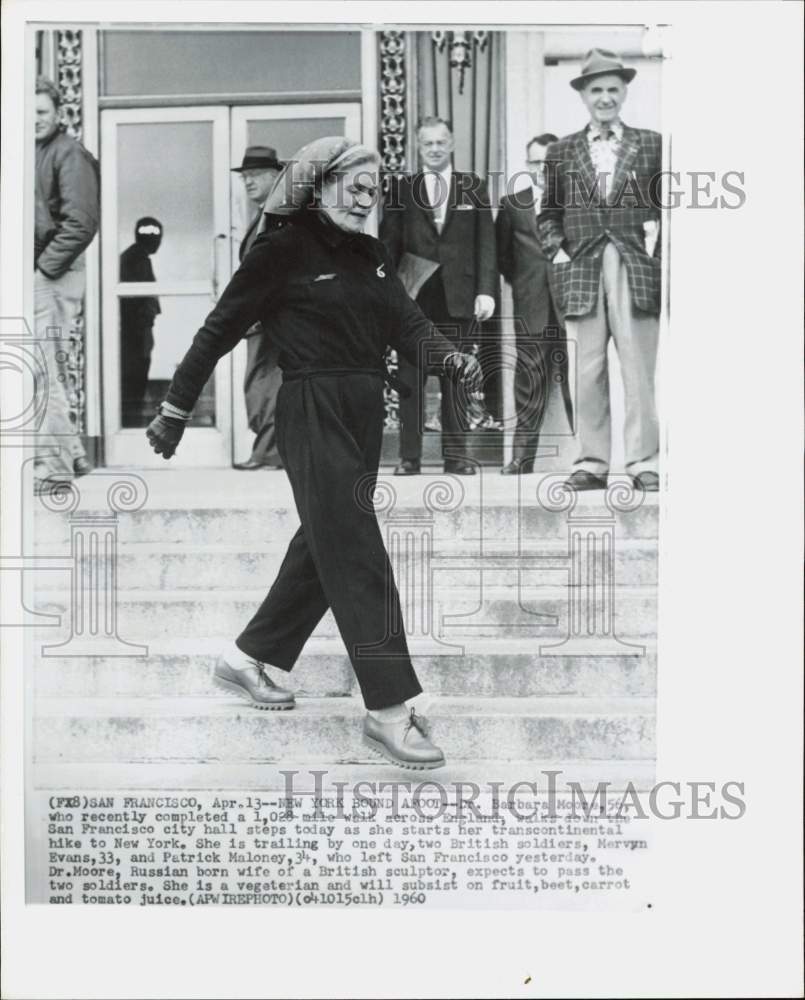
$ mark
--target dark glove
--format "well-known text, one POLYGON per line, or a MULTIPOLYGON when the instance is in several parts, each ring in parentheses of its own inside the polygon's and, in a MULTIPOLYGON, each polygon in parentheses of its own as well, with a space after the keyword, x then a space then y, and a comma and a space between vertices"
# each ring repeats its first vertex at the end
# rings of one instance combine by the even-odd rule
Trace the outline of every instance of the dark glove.
POLYGON ((155 453, 162 454, 165 459, 171 458, 175 452, 184 432, 186 421, 180 418, 172 417, 159 412, 146 429, 146 436, 155 453))
POLYGON ((446 356, 444 364, 444 374, 463 386, 472 398, 478 398, 481 391, 483 374, 480 364, 475 356, 467 353, 456 352, 446 356))

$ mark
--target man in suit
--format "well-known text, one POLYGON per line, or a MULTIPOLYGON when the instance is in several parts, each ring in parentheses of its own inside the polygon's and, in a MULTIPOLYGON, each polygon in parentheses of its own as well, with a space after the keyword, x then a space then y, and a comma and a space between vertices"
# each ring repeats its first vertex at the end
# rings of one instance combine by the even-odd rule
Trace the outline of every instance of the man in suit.
POLYGON ((526 146, 526 166, 531 179, 531 185, 502 197, 496 223, 498 268, 505 281, 512 285, 517 355, 514 382, 516 425, 513 446, 513 459, 500 470, 503 475, 533 473, 541 428, 553 375, 560 374, 568 419, 572 425, 569 409, 567 372, 554 361, 560 341, 560 327, 554 307, 549 277, 551 264, 541 249, 537 235, 537 219, 541 213, 544 195, 547 147, 558 138, 549 132, 534 137, 526 146))
MULTIPOLYGON (((267 345, 260 324, 256 324, 247 335, 247 362, 244 380, 244 390, 249 427, 256 435, 251 456, 245 462, 233 464, 236 470, 282 469, 276 442, 275 415, 277 396, 283 380, 276 349, 267 345)), ((262 208, 282 167, 274 148, 263 146, 247 147, 241 166, 231 171, 240 174, 247 195, 257 210, 239 247, 239 260, 243 260, 260 231, 263 218, 262 208)))
POLYGON ((658 338, 661 274, 659 227, 660 212, 661 136, 654 131, 632 128, 621 122, 620 111, 636 71, 627 67, 611 52, 595 48, 586 56, 580 75, 571 81, 590 114, 589 125, 549 146, 545 198, 537 229, 543 251, 551 260, 556 304, 565 317, 568 340, 576 341, 575 422, 579 451, 567 485, 572 490, 604 489, 609 468, 611 439, 607 345, 612 336, 620 361, 625 396, 625 469, 637 486, 649 491, 657 491, 659 439, 654 387, 658 338))
MULTIPOLYGON (((153 329, 156 317, 162 312, 157 296, 137 296, 120 298, 121 366, 123 413, 123 425, 129 427, 141 424, 145 415, 143 408, 145 401, 151 357, 154 345, 153 329)), ((163 225, 154 217, 143 217, 135 224, 135 241, 120 255, 119 274, 120 282, 155 282, 155 277, 150 257, 160 248, 163 235, 163 225)))
MULTIPOLYGON (((474 173, 453 170, 451 160, 455 141, 448 123, 438 117, 424 118, 417 129, 417 144, 423 170, 413 176, 392 178, 379 233, 410 292, 424 313, 461 352, 472 347, 469 338, 474 322, 488 319, 493 313, 497 279, 494 227, 485 183, 474 173)), ((417 367, 400 358, 399 376, 411 388, 411 395, 400 399, 400 461, 394 475, 410 475, 420 473, 422 441, 424 377, 417 367)), ((442 378, 442 448, 445 472, 472 476, 476 470, 465 455, 464 436, 468 430, 466 402, 452 382, 442 378)))

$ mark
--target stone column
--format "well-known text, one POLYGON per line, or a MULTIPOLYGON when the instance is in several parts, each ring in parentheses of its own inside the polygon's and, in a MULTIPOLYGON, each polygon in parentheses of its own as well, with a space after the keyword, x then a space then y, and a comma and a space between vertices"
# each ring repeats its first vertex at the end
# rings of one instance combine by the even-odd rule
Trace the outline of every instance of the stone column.
POLYGON ((643 502, 645 493, 625 481, 612 481, 603 494, 603 507, 589 505, 576 512, 578 494, 564 488, 565 475, 544 477, 539 486, 537 496, 539 502, 545 510, 567 513, 569 579, 568 596, 568 636, 561 643, 549 645, 540 644, 540 655, 587 656, 641 656, 645 654, 645 647, 624 642, 616 637, 614 628, 615 584, 616 513, 626 513, 636 510, 643 502))
POLYGON ((107 491, 107 510, 79 510, 81 497, 79 488, 75 481, 61 484, 40 498, 45 507, 54 512, 68 513, 70 517, 72 567, 70 597, 70 636, 63 642, 42 647, 42 656, 145 656, 149 647, 125 641, 119 634, 117 565, 118 513, 140 510, 147 497, 147 488, 141 477, 131 474, 116 474, 107 491))

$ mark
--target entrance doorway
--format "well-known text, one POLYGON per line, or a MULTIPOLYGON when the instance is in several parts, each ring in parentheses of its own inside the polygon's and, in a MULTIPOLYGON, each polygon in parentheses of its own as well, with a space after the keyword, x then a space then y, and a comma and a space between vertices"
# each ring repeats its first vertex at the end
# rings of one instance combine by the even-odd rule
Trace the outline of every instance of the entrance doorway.
MULTIPOLYGON (((256 209, 247 199, 238 175, 230 171, 241 163, 247 145, 271 145, 286 160, 305 142, 327 134, 361 138, 361 104, 320 103, 296 105, 141 108, 105 110, 101 113, 102 210, 101 232, 102 360, 106 465, 115 466, 163 467, 164 461, 150 450, 143 431, 164 395, 175 368, 237 266, 239 245, 256 209), (162 234, 158 249, 144 245, 142 230, 162 234)), ((222 359, 202 393, 180 447, 172 461, 172 467, 226 467, 249 456, 253 436, 248 429, 242 388, 247 346, 242 342, 232 354, 222 359)))

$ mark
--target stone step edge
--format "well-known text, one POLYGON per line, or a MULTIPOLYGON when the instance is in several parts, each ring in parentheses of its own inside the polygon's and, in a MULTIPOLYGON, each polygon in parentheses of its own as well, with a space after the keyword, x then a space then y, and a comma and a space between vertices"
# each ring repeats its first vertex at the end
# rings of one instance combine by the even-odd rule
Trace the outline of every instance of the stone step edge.
MULTIPOLYGON (((221 511, 230 516, 238 512, 278 513, 291 515, 298 519, 298 514, 291 497, 291 486, 286 483, 288 497, 278 498, 274 505, 269 494, 255 495, 253 500, 244 502, 242 489, 238 494, 208 495, 194 491, 190 504, 182 505, 183 493, 177 489, 175 496, 155 498, 154 504, 148 502, 136 513, 184 513, 190 515, 200 512, 221 511)), ((518 497, 516 489, 501 496, 508 483, 498 483, 492 488, 487 480, 481 491, 480 503, 476 490, 466 501, 461 510, 474 510, 482 507, 488 510, 516 510, 519 502, 526 503, 548 516, 566 516, 566 511, 547 510, 536 502, 537 484, 536 477, 533 485, 529 483, 518 497)), ((81 494, 81 512, 108 512, 109 508, 106 498, 106 489, 101 487, 96 495, 85 488, 88 480, 83 478, 81 494)), ((609 513, 599 490, 576 494, 575 514, 583 510, 598 510, 609 513)), ((410 500, 400 488, 398 477, 394 485, 400 499, 393 512, 426 512, 420 497, 410 500)), ((70 520, 67 512, 49 510, 40 505, 34 507, 34 518, 70 520)), ((648 508, 660 507, 660 493, 647 493, 640 506, 648 508)), ((434 518, 449 516, 455 512, 435 510, 434 518)), ((614 517, 630 517, 639 507, 635 511, 617 512, 614 517)), ((123 512, 119 517, 126 517, 129 512, 123 512)), ((464 495, 471 492, 471 483, 464 495)), ((376 512, 382 518, 383 510, 376 512)))
MULTIPOLYGON (((657 700, 653 697, 589 698, 572 696, 562 697, 498 697, 476 698, 430 695, 424 695, 418 709, 436 719, 446 717, 520 718, 553 717, 655 716, 657 700)), ((40 721, 50 718, 123 718, 240 717, 244 715, 266 717, 244 701, 225 695, 219 699, 201 698, 126 697, 120 698, 37 698, 35 704, 35 718, 40 721)), ((297 708, 288 712, 272 713, 265 724, 293 725, 293 719, 302 716, 362 718, 366 711, 359 696, 336 696, 328 698, 297 698, 297 708)))
POLYGON ((616 761, 604 759, 530 760, 516 761, 488 758, 464 759, 459 763, 449 759, 445 768, 417 775, 402 771, 378 759, 363 763, 334 763, 328 757, 312 758, 300 763, 210 762, 185 763, 176 761, 109 763, 33 763, 32 768, 33 792, 125 792, 129 790, 193 791, 228 792, 249 789, 284 792, 286 778, 280 771, 295 770, 294 795, 312 795, 316 791, 315 782, 320 779, 325 790, 336 781, 347 782, 348 787, 363 779, 379 782, 410 782, 412 789, 425 782, 447 786, 460 781, 473 781, 482 788, 494 780, 502 782, 501 798, 505 800, 506 790, 520 780, 536 782, 540 793, 548 793, 548 772, 560 772, 555 778, 557 792, 561 795, 568 782, 577 782, 584 791, 593 791, 600 782, 609 782, 608 791, 624 790, 630 784, 639 791, 649 790, 656 782, 656 762, 650 758, 616 761), (325 771, 318 780, 311 774, 312 770, 325 771))
MULTIPOLYGON (((168 589, 164 590, 142 589, 130 589, 118 590, 118 599, 124 601, 177 603, 191 601, 230 601, 262 603, 266 593, 267 587, 236 589, 168 589)), ((568 585, 525 586, 521 584, 520 591, 547 599, 568 599, 568 585)), ((635 585, 622 585, 615 583, 615 592, 622 597, 657 597, 658 589, 657 584, 635 585)), ((448 595, 458 600, 475 600, 478 596, 478 588, 474 586, 464 587, 451 586, 442 593, 436 588, 439 599, 448 595)), ((483 597, 488 600, 499 600, 510 599, 512 590, 517 590, 517 585, 515 581, 511 586, 492 585, 483 587, 483 597)), ((34 595, 37 605, 46 604, 50 601, 59 602, 69 591, 69 587, 62 590, 50 587, 36 591, 34 595)))
MULTIPOLYGON (((472 640, 472 648, 462 653, 419 653, 415 647, 410 651, 413 658, 444 658, 448 656, 486 657, 532 656, 540 658, 555 658, 564 654, 538 654, 524 647, 529 643, 546 642, 548 638, 535 637, 526 641, 521 637, 504 637, 499 639, 484 637, 472 640)), ((149 649, 147 658, 170 658, 178 656, 203 656, 209 658, 220 657, 220 650, 226 638, 221 636, 201 637, 195 636, 169 639, 157 638, 147 642, 149 649)), ((328 656, 340 656, 347 659, 347 652, 340 636, 312 637, 306 644, 299 660, 328 656)), ((66 657, 48 656, 47 660, 67 659, 83 662, 90 659, 119 659, 127 662, 131 657, 109 657, 101 655, 97 657, 93 656, 66 657)), ((647 656, 656 653, 657 639, 646 635, 639 643, 646 648, 647 656)), ((39 629, 36 634, 38 640, 49 638, 47 629, 39 629)), ((576 658, 583 659, 610 659, 593 653, 576 658)), ((622 656, 632 658, 631 654, 624 652, 622 656)))
MULTIPOLYGON (((472 539, 460 538, 434 538, 432 553, 434 557, 457 559, 464 557, 498 559, 517 557, 536 560, 562 557, 566 559, 568 543, 565 537, 539 539, 529 538, 521 542, 475 539, 481 548, 481 554, 472 539)), ((204 555, 267 555, 284 554, 291 536, 280 540, 247 547, 245 542, 235 543, 162 542, 119 539, 118 554, 151 556, 204 555)), ((615 551, 642 552, 656 556, 659 541, 655 538, 628 538, 616 540, 615 551)), ((50 551, 39 553, 44 558, 58 554, 50 551)), ((44 540, 39 544, 43 548, 51 543, 44 540)))

